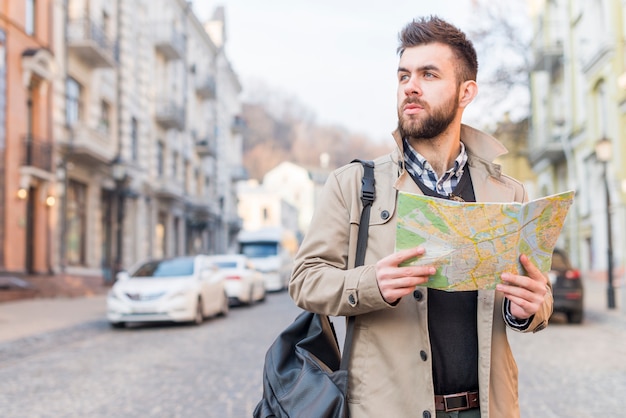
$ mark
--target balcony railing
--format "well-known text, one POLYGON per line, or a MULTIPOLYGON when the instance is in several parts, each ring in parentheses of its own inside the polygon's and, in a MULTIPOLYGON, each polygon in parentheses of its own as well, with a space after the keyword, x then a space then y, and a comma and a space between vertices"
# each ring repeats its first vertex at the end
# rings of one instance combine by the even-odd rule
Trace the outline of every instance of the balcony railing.
POLYGON ((198 78, 195 85, 196 93, 199 96, 204 99, 216 99, 216 84, 214 76, 205 76, 207 77, 198 78))
POLYGON ((231 177, 232 181, 236 181, 247 180, 249 177, 247 170, 243 165, 238 165, 240 166, 233 166, 231 169, 231 177))
POLYGON ((558 69, 562 67, 564 55, 562 44, 557 42, 552 45, 547 45, 540 48, 535 51, 534 64, 534 71, 547 71, 554 74, 558 69))
POLYGON ((153 25, 153 36, 155 47, 163 56, 167 60, 177 60, 183 58, 185 51, 185 39, 183 33, 176 29, 171 22, 163 23, 153 25))
POLYGON ((164 99, 157 102, 155 116, 158 123, 165 129, 172 129, 183 130, 185 126, 185 121, 184 108, 173 100, 164 99))
POLYGON ((232 132, 236 134, 240 134, 243 133, 246 127, 246 124, 244 120, 241 116, 234 116, 231 124, 231 128, 232 132))
POLYGON ((196 151, 201 157, 205 157, 209 156, 216 157, 217 155, 217 147, 214 138, 206 136, 208 137, 196 140, 196 144, 195 145, 196 151))
POLYGON ((116 42, 109 40, 102 28, 89 19, 85 18, 69 21, 67 36, 68 46, 69 50, 75 53, 86 63, 94 68, 114 68, 118 62, 118 47, 116 42))
POLYGON ((34 138, 31 136, 26 136, 22 142, 22 154, 21 165, 33 167, 49 172, 52 172, 53 163, 53 147, 51 143, 34 138))

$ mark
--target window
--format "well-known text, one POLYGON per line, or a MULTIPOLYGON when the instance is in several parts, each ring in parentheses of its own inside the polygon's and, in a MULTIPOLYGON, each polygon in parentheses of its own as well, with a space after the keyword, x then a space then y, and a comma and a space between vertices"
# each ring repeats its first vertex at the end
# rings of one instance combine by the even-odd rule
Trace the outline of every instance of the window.
POLYGON ((190 194, 191 194, 192 190, 192 172, 190 162, 186 159, 183 164, 184 176, 184 187, 185 193, 190 194))
POLYGON ((66 126, 71 127, 76 123, 82 118, 81 103, 82 87, 75 79, 68 77, 66 81, 66 126))
POLYGON ((175 182, 178 178, 178 154, 177 152, 173 152, 172 155, 172 178, 175 182))
POLYGON ((131 157, 133 161, 137 161, 138 159, 139 140, 138 135, 138 122, 136 118, 132 116, 131 121, 131 157))
POLYGON ((158 142, 157 147, 157 175, 161 178, 164 174, 164 155, 165 151, 164 149, 164 145, 162 142, 158 142))
POLYGON ((109 133, 110 123, 110 111, 111 111, 109 103, 102 99, 100 106, 100 119, 98 124, 98 128, 102 133, 107 134, 109 133))
POLYGON ((70 180, 69 186, 67 190, 67 199, 66 220, 67 224, 66 239, 66 255, 68 264, 73 265, 84 265, 86 257, 86 228, 87 222, 86 211, 87 203, 86 199, 87 191, 87 187, 85 184, 70 180))
POLYGON ((36 0, 25 0, 25 20, 24 29, 27 35, 31 36, 35 34, 36 24, 36 0))

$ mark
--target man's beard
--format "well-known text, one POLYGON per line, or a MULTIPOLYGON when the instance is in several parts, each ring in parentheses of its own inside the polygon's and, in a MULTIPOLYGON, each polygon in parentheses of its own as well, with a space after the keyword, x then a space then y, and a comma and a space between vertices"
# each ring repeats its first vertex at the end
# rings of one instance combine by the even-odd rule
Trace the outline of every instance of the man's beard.
POLYGON ((422 101, 413 99, 407 99, 398 110, 398 130, 402 138, 425 139, 431 139, 436 137, 445 131, 456 117, 456 113, 459 103, 458 93, 450 99, 450 100, 434 110, 422 121, 416 118, 414 119, 410 116, 403 115, 402 109, 406 103, 416 103, 427 109, 422 101))

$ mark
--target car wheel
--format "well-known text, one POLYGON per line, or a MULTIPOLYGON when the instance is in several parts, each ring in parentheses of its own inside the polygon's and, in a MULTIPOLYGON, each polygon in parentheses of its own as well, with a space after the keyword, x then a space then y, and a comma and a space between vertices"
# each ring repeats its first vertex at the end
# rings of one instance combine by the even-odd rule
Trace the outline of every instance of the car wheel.
POLYGON ((219 313, 218 314, 218 315, 223 317, 227 315, 229 311, 230 304, 228 296, 225 294, 224 294, 221 308, 219 313))
POLYGON ((579 311, 571 311, 567 313, 567 317, 568 323, 571 323, 578 324, 582 323, 583 317, 583 312, 579 311))
POLYGON ((201 298, 198 298, 195 315, 193 321, 194 325, 199 325, 203 323, 204 317, 203 311, 202 300, 201 298))
POLYGON ((120 329, 125 327, 125 322, 112 322, 110 323, 111 327, 112 327, 116 329, 120 329))

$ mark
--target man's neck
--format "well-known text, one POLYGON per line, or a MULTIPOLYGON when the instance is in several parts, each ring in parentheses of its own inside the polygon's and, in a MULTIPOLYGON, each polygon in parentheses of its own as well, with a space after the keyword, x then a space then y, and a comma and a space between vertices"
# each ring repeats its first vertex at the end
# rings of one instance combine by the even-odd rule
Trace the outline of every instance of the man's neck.
POLYGON ((450 125, 447 130, 438 136, 432 139, 408 138, 409 142, 414 149, 424 157, 433 168, 440 178, 446 171, 452 167, 461 150, 460 141, 460 126, 457 127, 450 125))

